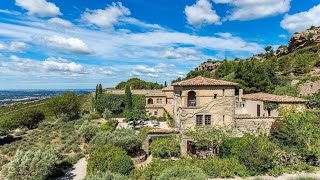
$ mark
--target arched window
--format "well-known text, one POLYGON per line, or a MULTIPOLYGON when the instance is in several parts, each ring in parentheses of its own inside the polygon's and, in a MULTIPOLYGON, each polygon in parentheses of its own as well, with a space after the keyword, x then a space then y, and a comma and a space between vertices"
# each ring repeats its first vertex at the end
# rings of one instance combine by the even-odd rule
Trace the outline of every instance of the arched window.
POLYGON ((196 93, 194 91, 190 91, 188 94, 188 106, 196 106, 196 93))
POLYGON ((153 99, 149 98, 151 99, 148 99, 148 104, 153 104, 153 99))

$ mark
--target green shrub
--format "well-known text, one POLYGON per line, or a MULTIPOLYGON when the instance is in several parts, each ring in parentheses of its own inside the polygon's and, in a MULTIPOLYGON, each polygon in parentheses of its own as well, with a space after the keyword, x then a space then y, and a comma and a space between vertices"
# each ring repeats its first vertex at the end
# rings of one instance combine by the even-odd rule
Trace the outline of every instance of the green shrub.
POLYGON ((320 126, 318 117, 302 112, 297 113, 285 112, 283 118, 280 120, 275 122, 272 127, 271 135, 274 141, 279 144, 282 148, 295 152, 303 157, 308 161, 316 161, 320 156, 320 126))
POLYGON ((99 127, 95 125, 94 124, 87 121, 85 122, 84 122, 81 126, 79 130, 80 135, 84 140, 85 142, 89 142, 97 133, 98 131, 99 133, 99 127))
POLYGON ((128 180, 128 177, 124 175, 116 173, 110 172, 111 171, 107 171, 104 173, 99 173, 93 174, 86 176, 85 180, 128 180))
POLYGON ((108 120, 105 124, 101 125, 100 128, 101 130, 106 131, 113 132, 115 130, 119 123, 117 120, 108 120))
POLYGON ((100 119, 102 117, 101 114, 97 113, 94 113, 89 115, 89 120, 100 119))
POLYGON ((227 138, 223 140, 223 141, 219 147, 219 156, 223 158, 228 157, 232 157, 238 154, 237 150, 239 149, 243 146, 244 140, 244 138, 227 138))
POLYGON ((240 163, 246 166, 249 171, 251 175, 261 174, 262 173, 266 173, 270 170, 274 168, 277 164, 278 153, 280 150, 277 145, 276 145, 269 140, 267 136, 261 135, 258 136, 247 134, 242 137, 242 144, 236 143, 235 142, 236 146, 232 147, 231 148, 231 152, 235 157, 239 159, 240 163))
POLYGON ((178 137, 166 137, 162 138, 155 138, 153 139, 151 144, 150 147, 151 154, 155 157, 163 158, 178 157, 180 156, 180 144, 178 139, 176 138, 178 137))
POLYGON ((214 157, 212 157, 207 159, 199 161, 200 166, 204 171, 209 177, 214 178, 218 177, 225 178, 229 178, 237 176, 244 177, 248 175, 247 168, 243 165, 235 158, 234 157, 230 158, 224 158, 222 159, 214 157))
POLYGON ((57 155, 54 151, 50 150, 29 150, 24 152, 22 151, 17 151, 16 155, 14 157, 11 162, 3 166, 3 171, 2 171, 6 179, 11 180, 27 180, 40 179, 38 180, 46 179, 50 174, 54 168, 55 164, 58 159, 57 155))
POLYGON ((118 147, 112 146, 98 146, 94 148, 93 148, 91 152, 88 160, 87 169, 87 175, 95 174, 99 172, 105 172, 110 171, 122 174, 129 174, 132 169, 134 168, 131 159, 127 154, 125 151, 118 147))
POLYGON ((140 150, 142 143, 141 139, 138 136, 133 129, 117 129, 112 133, 110 134, 108 142, 109 145, 112 145, 120 147, 127 151, 130 154, 134 153, 139 150, 140 150))
POLYGON ((107 145, 109 140, 109 135, 110 137, 111 132, 107 131, 101 131, 99 132, 91 139, 90 144, 95 145, 107 145))
POLYGON ((199 168, 195 167, 187 167, 189 166, 184 167, 178 166, 173 166, 175 167, 168 168, 161 172, 161 173, 158 178, 158 180, 198 180, 202 180, 207 179, 207 175, 199 168))

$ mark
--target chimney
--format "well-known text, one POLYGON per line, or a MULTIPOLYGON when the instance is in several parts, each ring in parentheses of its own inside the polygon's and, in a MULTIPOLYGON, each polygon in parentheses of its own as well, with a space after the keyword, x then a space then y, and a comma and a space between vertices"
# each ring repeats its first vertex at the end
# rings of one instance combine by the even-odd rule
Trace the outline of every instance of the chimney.
POLYGON ((243 89, 239 89, 239 101, 242 102, 243 93, 243 89))

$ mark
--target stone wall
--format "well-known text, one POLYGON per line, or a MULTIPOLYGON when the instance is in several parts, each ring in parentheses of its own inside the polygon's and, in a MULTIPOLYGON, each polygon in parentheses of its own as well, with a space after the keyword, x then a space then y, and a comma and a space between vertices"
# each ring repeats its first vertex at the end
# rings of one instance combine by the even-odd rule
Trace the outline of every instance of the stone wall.
POLYGON ((309 82, 302 84, 298 86, 299 95, 302 96, 307 96, 317 94, 319 91, 320 93, 320 79, 319 81, 311 82, 309 82))
MULTIPOLYGON (((145 95, 149 93, 160 93, 163 91, 159 90, 145 90, 141 89, 143 90, 131 90, 132 94, 136 94, 145 95)), ((112 89, 108 89, 103 93, 114 94, 125 94, 125 90, 112 89)))
POLYGON ((234 136, 238 136, 237 137, 241 136, 246 133, 270 133, 270 131, 272 124, 276 119, 276 117, 236 117, 235 119, 235 123, 234 136))

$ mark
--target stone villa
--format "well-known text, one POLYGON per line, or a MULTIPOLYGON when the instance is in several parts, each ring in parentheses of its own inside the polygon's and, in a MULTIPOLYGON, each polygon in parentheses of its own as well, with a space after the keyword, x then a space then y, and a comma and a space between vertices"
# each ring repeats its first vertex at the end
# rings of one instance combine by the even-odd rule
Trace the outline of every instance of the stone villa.
MULTIPOLYGON (((240 136, 246 132, 269 131, 273 122, 279 117, 279 109, 286 108, 292 108, 297 111, 301 111, 306 108, 304 99, 286 96, 279 96, 265 93, 243 94, 241 89, 237 91, 238 83, 212 79, 199 76, 195 78, 175 83, 159 92, 151 92, 146 95, 146 109, 149 116, 161 117, 164 113, 168 113, 173 117, 174 128, 178 129, 182 135, 185 130, 194 129, 197 127, 209 127, 224 128, 232 130, 234 136, 240 136)), ((189 139, 186 137, 182 137, 181 145, 182 155, 186 155, 189 151, 187 147, 189 146, 189 139)))

